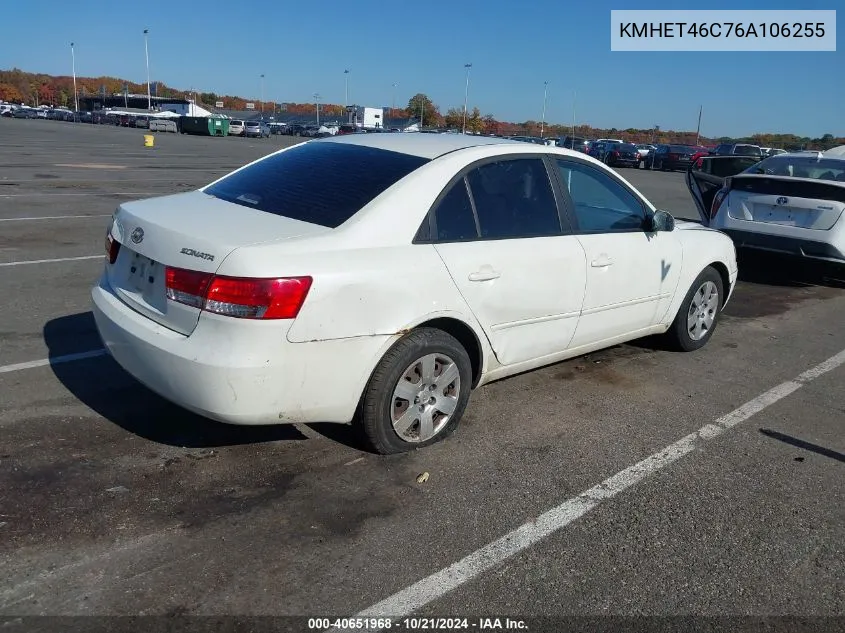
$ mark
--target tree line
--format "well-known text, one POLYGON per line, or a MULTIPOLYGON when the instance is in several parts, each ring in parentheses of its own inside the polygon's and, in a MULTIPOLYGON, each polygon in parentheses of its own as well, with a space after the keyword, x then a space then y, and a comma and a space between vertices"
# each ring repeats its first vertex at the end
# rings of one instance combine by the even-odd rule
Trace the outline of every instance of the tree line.
MULTIPOLYGON (((419 122, 423 128, 432 128, 462 130, 465 124, 467 131, 483 134, 539 136, 556 137, 571 135, 587 138, 611 137, 634 143, 663 143, 696 144, 696 135, 694 131, 628 128, 624 129, 594 127, 585 123, 576 125, 574 132, 571 125, 536 121, 512 122, 499 121, 490 113, 482 114, 478 107, 469 108, 465 115, 463 106, 448 108, 445 113, 426 94, 418 93, 409 99, 407 106, 400 108, 387 108, 387 118, 396 121, 419 122)), ((73 78, 69 76, 56 76, 13 69, 0 71, 0 100, 36 106, 44 104, 55 106, 74 107, 73 78)), ((214 108, 218 102, 223 102, 223 107, 232 110, 246 110, 246 103, 253 103, 255 110, 286 112, 294 115, 309 116, 316 113, 316 103, 281 103, 248 99, 238 96, 177 89, 160 82, 154 82, 152 91, 155 96, 185 99, 193 99, 200 104, 214 108)), ((822 149, 845 144, 845 138, 827 134, 817 138, 788 134, 757 134, 740 138, 719 137, 715 138, 699 137, 697 142, 702 145, 714 145, 720 142, 745 142, 767 147, 777 147, 787 149, 822 149)), ((125 91, 134 94, 146 94, 147 85, 119 78, 104 77, 76 77, 78 97, 121 94, 125 91)), ((319 103, 321 117, 345 117, 345 109, 343 105, 319 103)))

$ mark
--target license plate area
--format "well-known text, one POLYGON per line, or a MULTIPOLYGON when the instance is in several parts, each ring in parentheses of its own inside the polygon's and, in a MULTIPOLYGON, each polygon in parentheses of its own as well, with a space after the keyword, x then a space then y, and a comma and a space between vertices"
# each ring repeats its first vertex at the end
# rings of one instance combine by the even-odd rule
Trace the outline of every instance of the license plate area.
POLYGON ((164 267, 160 264, 144 256, 135 253, 130 265, 129 272, 129 283, 132 288, 142 293, 148 292, 150 288, 155 286, 159 276, 164 274, 164 267))
POLYGON ((792 210, 773 205, 756 205, 754 215, 754 220, 756 221, 785 226, 796 226, 797 222, 796 218, 792 210))
POLYGON ((167 312, 166 289, 166 265, 132 251, 124 265, 122 279, 120 286, 122 296, 144 308, 163 314, 167 312))

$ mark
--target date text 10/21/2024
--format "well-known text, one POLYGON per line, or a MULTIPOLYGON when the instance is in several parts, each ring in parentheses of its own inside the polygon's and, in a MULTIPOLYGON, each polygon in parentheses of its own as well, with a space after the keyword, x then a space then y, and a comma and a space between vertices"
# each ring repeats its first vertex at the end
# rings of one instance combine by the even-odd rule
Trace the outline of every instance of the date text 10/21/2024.
POLYGON ((410 631, 480 630, 517 630, 528 631, 528 626, 525 620, 518 619, 493 617, 485 618, 445 618, 423 617, 407 617, 402 619, 380 618, 309 618, 308 623, 308 630, 357 631, 387 631, 391 630, 410 631))

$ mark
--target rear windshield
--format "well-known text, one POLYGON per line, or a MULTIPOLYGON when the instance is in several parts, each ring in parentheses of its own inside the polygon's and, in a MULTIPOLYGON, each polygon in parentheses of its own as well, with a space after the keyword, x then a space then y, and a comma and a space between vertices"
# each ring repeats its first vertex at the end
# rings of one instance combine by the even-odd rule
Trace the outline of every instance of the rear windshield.
POLYGON ((638 148, 632 144, 620 144, 615 148, 621 152, 636 152, 638 148))
POLYGON ((676 153, 682 153, 691 154, 697 152, 696 148, 690 146, 678 145, 670 145, 669 148, 669 152, 676 153))
POLYGON ((205 193, 226 201, 281 216, 331 228, 341 225, 382 192, 416 169, 428 162, 425 158, 374 148, 351 144, 321 141, 310 141, 269 157, 226 177, 205 189, 205 193))
POLYGON ((797 156, 781 155, 767 158, 747 169, 745 173, 817 179, 838 182, 845 182, 845 160, 831 159, 819 159, 814 156, 797 156))
POLYGON ((243 122, 239 120, 232 120, 231 122, 230 120, 230 125, 243 125, 243 122))
POLYGON ((762 155, 761 149, 759 147, 750 145, 736 145, 734 149, 734 155, 753 156, 758 156, 762 155))

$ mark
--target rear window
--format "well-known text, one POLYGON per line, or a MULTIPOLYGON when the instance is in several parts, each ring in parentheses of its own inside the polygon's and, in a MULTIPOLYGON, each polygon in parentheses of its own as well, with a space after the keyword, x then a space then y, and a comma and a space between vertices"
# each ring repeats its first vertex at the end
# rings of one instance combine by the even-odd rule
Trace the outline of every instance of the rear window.
POLYGON ((226 201, 281 216, 331 228, 341 225, 381 193, 407 175, 429 161, 425 158, 379 149, 344 143, 311 141, 267 158, 228 176, 203 191, 208 194, 226 201))
POLYGON ((751 156, 761 156, 762 154, 760 147, 749 145, 736 145, 734 149, 734 155, 751 156))
POLYGON ((670 145, 669 148, 669 152, 676 153, 692 154, 696 152, 696 150, 694 147, 682 145, 670 145))
POLYGON ((618 145, 618 151, 625 152, 636 152, 638 148, 635 145, 631 144, 622 144, 618 145))
POLYGON ((243 121, 237 120, 232 120, 230 123, 230 125, 243 125, 243 121))
POLYGON ((767 158, 746 170, 745 173, 752 174, 760 174, 806 178, 839 182, 845 182, 845 160, 829 159, 821 159, 811 156, 780 156, 767 158))

